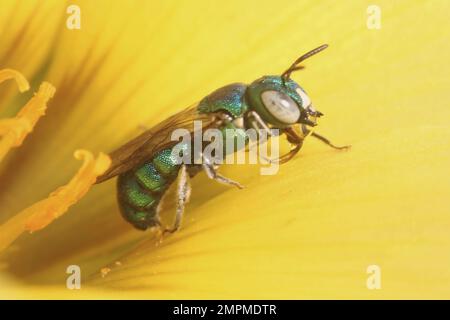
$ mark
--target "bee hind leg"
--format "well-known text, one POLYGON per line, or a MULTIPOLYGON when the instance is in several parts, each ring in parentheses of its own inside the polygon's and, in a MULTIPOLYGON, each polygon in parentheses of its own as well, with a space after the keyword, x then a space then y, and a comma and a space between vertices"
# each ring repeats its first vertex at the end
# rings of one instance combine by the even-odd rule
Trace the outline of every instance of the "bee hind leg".
POLYGON ((177 182, 176 203, 176 212, 175 219, 174 223, 172 227, 168 229, 164 229, 163 234, 168 233, 174 233, 180 228, 185 209, 185 205, 189 200, 191 192, 191 188, 189 180, 189 175, 187 171, 186 165, 182 165, 178 174, 177 182))

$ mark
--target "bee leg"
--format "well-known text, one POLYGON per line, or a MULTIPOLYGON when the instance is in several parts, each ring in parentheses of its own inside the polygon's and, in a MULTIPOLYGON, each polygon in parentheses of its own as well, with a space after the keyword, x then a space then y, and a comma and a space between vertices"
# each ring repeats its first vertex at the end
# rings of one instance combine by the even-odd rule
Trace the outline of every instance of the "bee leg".
POLYGON ((251 120, 251 124, 254 129, 258 131, 261 130, 263 130, 267 132, 268 136, 272 136, 273 135, 271 131, 271 130, 266 123, 259 115, 259 114, 254 111, 250 111, 248 115, 248 116, 252 118, 251 120))
POLYGON ((240 189, 244 188, 240 183, 225 177, 218 173, 214 167, 211 163, 210 160, 205 157, 203 157, 203 161, 202 165, 203 169, 209 178, 218 182, 222 184, 234 186, 240 189))
MULTIPOLYGON (((256 112, 250 110, 249 114, 251 127, 257 131, 260 136, 261 130, 265 131, 269 137, 273 137, 274 135, 271 130, 265 122, 261 118, 256 112)), ((249 146, 249 151, 251 151, 257 148, 257 143, 254 141, 250 141, 249 146)), ((268 163, 272 163, 274 161, 270 159, 261 155, 259 155, 261 159, 262 159, 268 163)))
POLYGON ((316 138, 318 139, 329 146, 335 149, 342 150, 347 150, 351 148, 351 145, 339 146, 337 146, 332 143, 326 138, 312 131, 311 136, 316 138))
POLYGON ((176 210, 175 221, 173 225, 170 229, 165 229, 162 234, 169 233, 173 233, 180 228, 182 219, 184 214, 185 205, 189 200, 191 192, 191 187, 189 181, 189 175, 187 171, 186 165, 183 164, 180 169, 177 180, 177 189, 176 210))

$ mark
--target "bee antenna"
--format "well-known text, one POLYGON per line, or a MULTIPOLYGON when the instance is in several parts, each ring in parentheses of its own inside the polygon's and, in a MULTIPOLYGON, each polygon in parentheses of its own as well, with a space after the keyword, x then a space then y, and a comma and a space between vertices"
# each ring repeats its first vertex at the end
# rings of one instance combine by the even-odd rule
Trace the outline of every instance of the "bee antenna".
POLYGON ((285 80, 289 79, 292 72, 303 69, 305 67, 299 65, 300 63, 314 55, 322 51, 328 47, 328 44, 324 44, 304 54, 297 59, 287 70, 282 73, 281 77, 285 80))

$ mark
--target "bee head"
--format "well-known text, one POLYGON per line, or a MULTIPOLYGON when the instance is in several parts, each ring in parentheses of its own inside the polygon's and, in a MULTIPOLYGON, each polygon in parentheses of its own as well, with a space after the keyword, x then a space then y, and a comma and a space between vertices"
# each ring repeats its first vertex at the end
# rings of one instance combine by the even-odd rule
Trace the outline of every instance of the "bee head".
POLYGON ((307 130, 307 126, 312 127, 317 125, 316 119, 323 115, 313 107, 311 100, 304 89, 289 77, 293 72, 304 68, 300 63, 315 54, 327 48, 327 45, 323 45, 303 55, 299 58, 285 71, 279 76, 265 76, 254 81, 248 88, 246 95, 246 101, 250 108, 258 113, 265 122, 276 128, 285 128, 297 124, 302 124, 303 131, 307 130))

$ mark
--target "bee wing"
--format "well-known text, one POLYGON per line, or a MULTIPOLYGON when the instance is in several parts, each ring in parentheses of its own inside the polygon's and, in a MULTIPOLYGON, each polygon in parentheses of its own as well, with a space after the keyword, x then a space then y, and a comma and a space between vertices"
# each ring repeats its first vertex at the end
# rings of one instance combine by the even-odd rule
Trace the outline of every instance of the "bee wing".
POLYGON ((218 123, 217 113, 201 113, 197 111, 197 104, 189 108, 175 114, 148 130, 111 153, 109 155, 112 161, 110 168, 102 175, 97 178, 96 183, 100 183, 132 169, 150 159, 156 153, 165 148, 175 145, 178 141, 171 141, 171 133, 176 129, 187 129, 190 133, 194 132, 193 120, 199 120, 202 124, 202 129, 216 127, 218 123))

